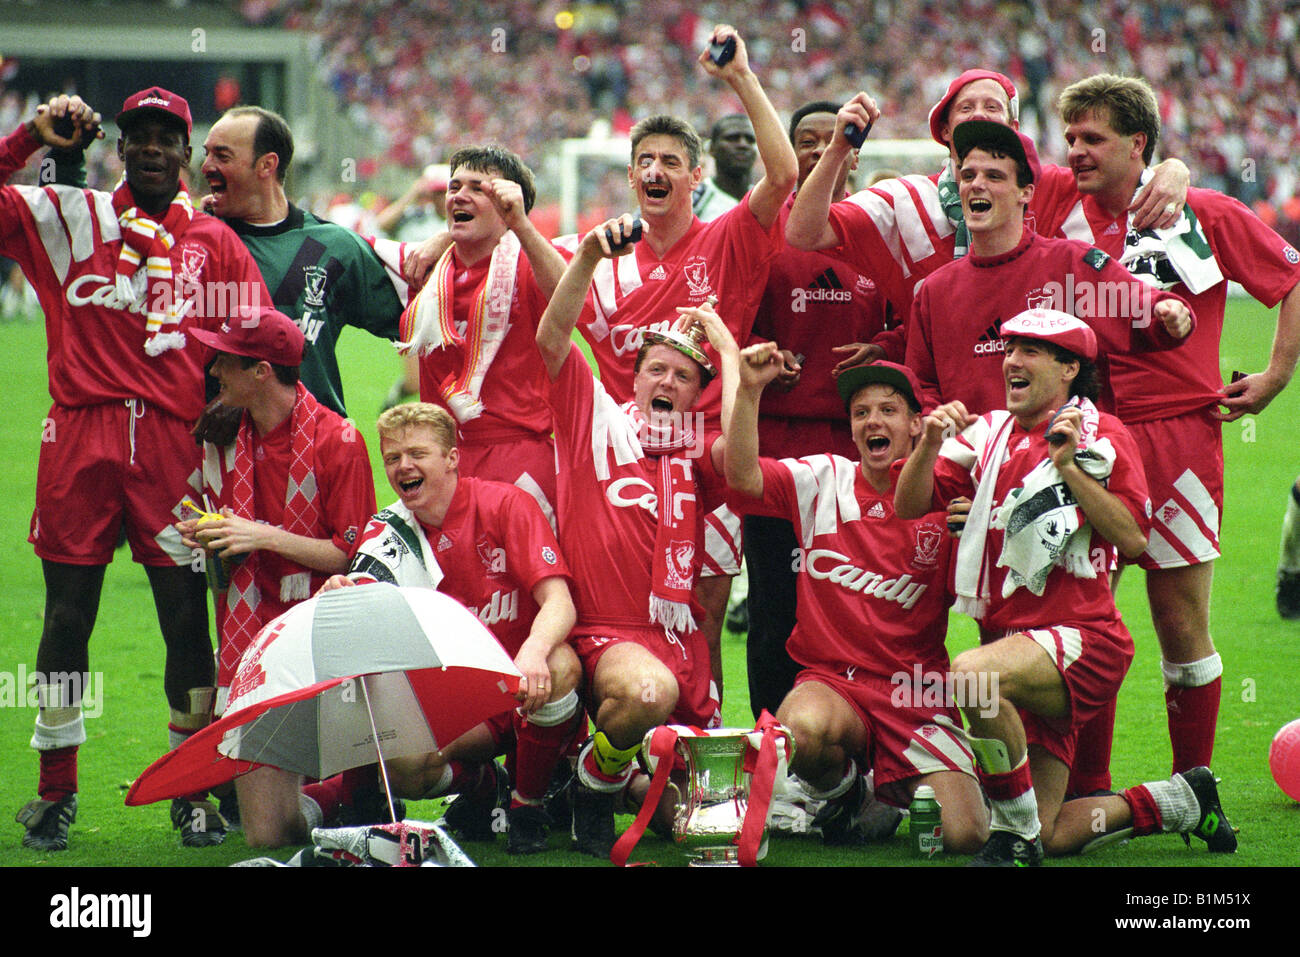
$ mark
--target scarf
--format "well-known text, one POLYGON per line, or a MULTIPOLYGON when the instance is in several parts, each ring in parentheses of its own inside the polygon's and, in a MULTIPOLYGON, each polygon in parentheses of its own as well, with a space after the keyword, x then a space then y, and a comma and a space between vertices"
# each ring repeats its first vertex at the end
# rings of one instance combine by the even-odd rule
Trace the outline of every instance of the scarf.
POLYGON ((172 282, 173 275, 170 251, 188 227, 195 214, 184 181, 178 181, 178 190, 161 222, 139 209, 124 176, 114 190, 111 202, 118 217, 123 243, 116 266, 116 290, 123 303, 132 304, 148 291, 145 306, 147 316, 145 350, 149 356, 157 356, 170 349, 184 349, 186 339, 179 326, 189 306, 189 301, 174 293, 172 282), (138 287, 133 280, 143 262, 146 280, 138 287), (148 305, 166 303, 166 312, 153 312, 148 305))
POLYGON ((999 410, 993 412, 987 422, 982 419, 976 424, 987 430, 982 443, 973 443, 974 449, 967 448, 954 438, 946 441, 940 453, 975 472, 976 460, 980 463, 980 478, 958 546, 955 579, 956 600, 953 608, 981 621, 987 612, 989 591, 985 544, 992 513, 994 492, 1014 420, 1008 411, 999 410))
POLYGON ((969 233, 964 218, 959 192, 959 187, 954 174, 951 160, 943 168, 937 183, 939 201, 946 217, 955 230, 954 240, 955 244, 953 259, 959 259, 967 254, 970 243, 969 233))
MULTIPOLYGON (((979 483, 958 548, 955 578, 956 610, 982 621, 988 610, 990 594, 986 540, 989 527, 1006 531, 997 566, 1010 569, 1001 591, 1004 599, 1024 584, 1040 596, 1049 573, 1058 565, 1080 578, 1096 578, 1088 553, 1091 531, 1082 512, 1065 490, 1062 478, 1048 456, 1027 474, 1021 486, 1010 491, 1001 506, 993 507, 994 491, 1015 420, 1008 412, 1000 410, 990 415, 981 449, 977 436, 972 450, 951 439, 941 454, 971 468, 979 461, 979 483)), ((1061 408, 1077 405, 1083 414, 1081 436, 1074 459, 1085 472, 1100 480, 1109 475, 1116 455, 1108 439, 1097 439, 1099 413, 1091 401, 1077 397, 1061 408)))
MULTIPOLYGON (((291 450, 287 482, 283 528, 294 534, 316 537, 322 520, 314 464, 316 421, 319 404, 302 384, 298 383, 296 400, 291 416, 291 450)), ((254 550, 232 571, 229 587, 221 602, 225 609, 220 646, 218 685, 228 686, 238 667, 241 656, 270 617, 260 610, 261 594, 255 580, 258 566, 269 557, 254 550)), ((242 517, 254 519, 254 429, 251 415, 245 412, 235 442, 231 497, 232 511, 242 517)), ((280 581, 279 603, 286 604, 301 601, 311 597, 313 574, 309 571, 287 573, 280 581)))
POLYGON ((652 567, 649 617, 652 622, 662 625, 671 638, 674 633, 684 634, 696 629, 697 625, 691 613, 691 600, 697 567, 696 544, 698 534, 696 489, 690 457, 678 454, 695 445, 694 430, 681 428, 676 420, 663 425, 652 425, 635 403, 629 402, 619 407, 633 426, 643 454, 658 458, 659 473, 656 488, 658 521, 652 567))
MULTIPOLYGON (((992 527, 1005 531, 1002 551, 996 566, 1008 568, 1001 595, 1008 598, 1018 587, 1025 586, 1036 596, 1042 596, 1049 574, 1058 565, 1076 577, 1090 579, 1097 577, 1089 553, 1091 530, 1087 517, 1077 504, 1049 455, 1027 474, 1021 487, 1011 491, 993 516, 992 527)), ((1086 399, 1071 400, 1082 411, 1081 436, 1073 459, 1085 473, 1101 482, 1110 476, 1115 460, 1115 452, 1110 440, 1097 438, 1098 412, 1092 402, 1086 399)))
POLYGON ((439 387, 439 392, 459 423, 463 424, 481 415, 485 409, 479 397, 485 377, 510 328, 509 319, 517 274, 521 244, 513 232, 506 232, 492 252, 485 283, 476 296, 464 337, 457 333, 453 319, 454 245, 448 248, 440 258, 429 280, 408 306, 400 319, 398 350, 403 354, 415 349, 421 356, 452 344, 463 350, 464 360, 460 373, 446 375, 439 387))
POLYGON ((422 525, 404 504, 398 500, 372 518, 363 532, 350 562, 349 577, 388 581, 400 586, 437 588, 444 576, 422 525))
MULTIPOLYGON (((1205 235, 1190 205, 1185 203, 1179 218, 1170 228, 1136 230, 1133 226, 1133 212, 1129 214, 1127 231, 1120 264, 1137 278, 1158 289, 1169 290, 1181 281, 1193 295, 1198 295, 1222 281, 1224 277, 1214 257, 1205 235)), ((1142 174, 1138 190, 1151 178, 1151 171, 1147 168, 1142 174)))

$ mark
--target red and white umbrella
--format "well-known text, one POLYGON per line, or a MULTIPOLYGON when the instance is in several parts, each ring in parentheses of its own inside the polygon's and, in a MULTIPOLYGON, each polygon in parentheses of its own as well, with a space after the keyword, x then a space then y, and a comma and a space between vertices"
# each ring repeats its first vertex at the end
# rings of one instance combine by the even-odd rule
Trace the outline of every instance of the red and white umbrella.
POLYGON ((482 721, 517 706, 515 695, 522 677, 505 650, 476 616, 451 598, 429 589, 373 584, 341 588, 303 602, 265 626, 241 659, 223 717, 156 761, 137 778, 126 796, 127 805, 147 804, 216 786, 256 767, 266 765, 320 779, 351 768, 399 756, 421 754, 441 748, 482 721))

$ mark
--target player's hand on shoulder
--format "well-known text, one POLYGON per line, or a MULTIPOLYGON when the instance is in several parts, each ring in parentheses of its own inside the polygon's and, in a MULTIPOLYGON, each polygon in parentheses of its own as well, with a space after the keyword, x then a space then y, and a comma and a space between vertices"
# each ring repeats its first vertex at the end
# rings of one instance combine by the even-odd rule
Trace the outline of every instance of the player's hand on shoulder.
POLYGON ((431 236, 422 242, 408 245, 402 266, 403 278, 408 282, 412 293, 422 288, 428 275, 451 243, 450 233, 444 230, 431 236))
POLYGON ((1177 223, 1182 214, 1190 182, 1190 171, 1181 160, 1170 158, 1153 167, 1151 179, 1138 191, 1128 211, 1133 214, 1133 227, 1139 230, 1151 228, 1168 229, 1177 223))
POLYGON ((46 103, 38 106, 31 122, 30 131, 46 146, 65 149, 83 148, 104 135, 101 125, 102 117, 77 95, 60 94, 53 97, 46 103))

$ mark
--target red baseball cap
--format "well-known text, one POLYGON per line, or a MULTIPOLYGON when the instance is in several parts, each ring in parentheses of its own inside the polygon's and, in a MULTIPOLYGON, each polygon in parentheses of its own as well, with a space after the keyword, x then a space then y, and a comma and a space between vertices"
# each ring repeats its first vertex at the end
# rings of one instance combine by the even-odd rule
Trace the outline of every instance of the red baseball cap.
POLYGON ((225 321, 218 332, 201 329, 190 329, 190 333, 201 342, 217 351, 266 361, 273 364, 292 367, 300 365, 305 344, 305 337, 294 321, 284 314, 273 309, 265 309, 250 319, 238 319, 225 321))
POLYGON ((1014 84, 1007 76, 994 71, 982 69, 972 69, 964 72, 952 81, 943 97, 936 103, 929 113, 929 125, 933 140, 943 145, 948 145, 941 137, 942 126, 946 123, 949 106, 960 90, 969 83, 984 79, 992 80, 998 83, 1007 94, 1009 101, 1009 119, 1018 120, 1018 94, 1014 84))
POLYGON ((1004 124, 988 120, 973 119, 958 124, 952 131, 953 145, 960 163, 971 149, 981 146, 991 146, 1027 165, 1033 183, 1041 179, 1041 165, 1032 139, 1004 124))
POLYGON ((912 370, 906 366, 881 360, 868 365, 853 367, 840 374, 836 381, 837 389, 847 407, 856 393, 864 387, 873 384, 887 384, 905 397, 914 412, 919 412, 921 408, 920 396, 922 391, 918 378, 912 370))
POLYGON ((192 118, 189 106, 186 100, 178 95, 157 87, 150 87, 127 98, 115 119, 119 129, 152 111, 165 114, 181 121, 185 126, 187 138, 192 134, 192 118))
POLYGON ((1021 337, 1048 341, 1079 356, 1095 361, 1097 353, 1097 342, 1095 333, 1087 323, 1067 313, 1055 309, 1037 308, 1022 312, 1001 324, 1000 335, 1004 341, 1013 337, 1021 337))

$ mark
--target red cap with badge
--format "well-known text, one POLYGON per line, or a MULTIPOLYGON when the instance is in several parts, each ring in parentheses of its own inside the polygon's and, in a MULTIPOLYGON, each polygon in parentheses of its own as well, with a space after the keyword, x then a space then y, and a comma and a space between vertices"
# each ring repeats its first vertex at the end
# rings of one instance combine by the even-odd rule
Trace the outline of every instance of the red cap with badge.
POLYGON ((1097 355, 1097 342, 1095 333, 1087 323, 1067 313, 1053 309, 1037 308, 1022 312, 1002 323, 999 334, 1003 340, 1020 337, 1047 341, 1086 359, 1095 360, 1097 355))
POLYGON ((138 92, 127 98, 115 119, 120 130, 152 111, 166 114, 182 122, 185 127, 187 138, 192 134, 192 117, 188 102, 178 95, 156 86, 138 92))

